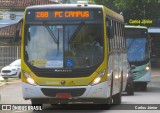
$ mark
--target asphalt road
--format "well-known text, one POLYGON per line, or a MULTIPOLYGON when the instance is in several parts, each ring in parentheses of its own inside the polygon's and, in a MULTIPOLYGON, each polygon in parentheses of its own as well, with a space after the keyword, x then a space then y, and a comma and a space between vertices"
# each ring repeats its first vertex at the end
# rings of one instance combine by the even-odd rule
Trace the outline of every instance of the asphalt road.
MULTIPOLYGON (((152 73, 152 77, 151 81, 148 85, 148 88, 146 92, 140 92, 139 90, 137 93, 136 91, 134 96, 128 96, 124 94, 122 98, 122 105, 117 105, 111 106, 110 110, 107 110, 103 109, 102 111, 101 105, 75 105, 55 106, 54 107, 50 105, 44 105, 45 113, 49 113, 53 112, 58 113, 64 113, 62 112, 69 113, 95 113, 93 112, 98 113, 160 113, 160 110, 156 110, 156 106, 160 108, 160 70, 156 69, 153 69, 152 73), (147 107, 146 106, 146 104, 155 104, 153 105, 152 106, 152 110, 144 110, 143 108, 147 107), (124 110, 126 109, 131 109, 129 110, 124 110)), ((28 101, 23 100, 22 95, 21 83, 20 80, 16 80, 16 81, 9 83, 8 84, 1 87, 0 88, 1 99, 0 104, 4 105, 5 104, 30 104, 30 103, 29 99, 28 101)), ((33 112, 40 113, 44 111, 0 111, 0 113, 15 113, 19 112, 26 113, 35 113, 33 112)))

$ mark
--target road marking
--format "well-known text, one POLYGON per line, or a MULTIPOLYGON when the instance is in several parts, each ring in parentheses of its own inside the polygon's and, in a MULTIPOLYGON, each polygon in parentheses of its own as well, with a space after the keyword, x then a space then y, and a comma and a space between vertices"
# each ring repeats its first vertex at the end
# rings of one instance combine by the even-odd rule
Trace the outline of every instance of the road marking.
MULTIPOLYGON (((16 112, 25 112, 23 111, 13 111, 16 112)), ((26 111, 27 111, 27 110, 26 109, 26 111)))
POLYGON ((159 77, 160 75, 153 75, 153 77, 159 77))

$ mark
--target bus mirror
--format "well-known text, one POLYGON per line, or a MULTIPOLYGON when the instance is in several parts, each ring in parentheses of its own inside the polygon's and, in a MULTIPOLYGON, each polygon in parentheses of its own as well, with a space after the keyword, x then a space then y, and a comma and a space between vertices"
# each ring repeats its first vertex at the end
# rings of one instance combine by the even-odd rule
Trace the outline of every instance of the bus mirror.
POLYGON ((23 18, 21 18, 17 23, 15 35, 14 42, 18 42, 20 40, 19 37, 20 39, 19 35, 20 31, 19 27, 23 27, 21 26, 23 22, 23 18))
POLYGON ((90 64, 90 60, 87 56, 85 59, 87 66, 90 66, 91 62, 90 64))
POLYGON ((131 65, 131 69, 135 69, 137 67, 135 65, 131 65))
POLYGON ((18 42, 19 38, 19 30, 16 30, 14 42, 18 42))

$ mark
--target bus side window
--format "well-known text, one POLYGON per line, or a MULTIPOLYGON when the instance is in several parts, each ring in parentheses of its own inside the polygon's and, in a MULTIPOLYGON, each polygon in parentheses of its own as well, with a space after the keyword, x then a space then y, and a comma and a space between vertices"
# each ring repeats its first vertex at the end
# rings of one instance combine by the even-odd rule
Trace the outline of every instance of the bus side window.
POLYGON ((114 32, 112 22, 113 21, 107 18, 106 20, 106 24, 107 34, 108 38, 111 39, 114 37, 114 32))

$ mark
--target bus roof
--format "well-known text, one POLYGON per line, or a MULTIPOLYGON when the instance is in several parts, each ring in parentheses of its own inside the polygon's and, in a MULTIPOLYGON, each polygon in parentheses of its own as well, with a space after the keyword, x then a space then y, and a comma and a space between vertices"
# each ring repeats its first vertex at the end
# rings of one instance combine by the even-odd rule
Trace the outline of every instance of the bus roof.
POLYGON ((55 9, 53 8, 58 9, 66 9, 66 8, 70 9, 68 8, 72 9, 73 7, 73 9, 78 8, 76 9, 85 8, 101 8, 104 6, 100 5, 87 5, 87 6, 83 4, 80 4, 82 6, 79 6, 79 4, 53 4, 54 5, 40 5, 30 6, 25 9, 55 9))
POLYGON ((105 6, 106 14, 111 17, 116 19, 117 20, 124 22, 123 16, 122 15, 117 13, 110 9, 106 7, 105 6))
POLYGON ((80 8, 84 9, 87 8, 91 8, 95 9, 93 8, 98 9, 99 8, 100 9, 104 9, 106 14, 111 17, 116 19, 117 20, 122 21, 120 22, 124 22, 123 16, 106 7, 102 5, 88 4, 87 5, 83 4, 55 4, 51 5, 40 5, 30 6, 25 9, 27 10, 42 9, 82 9, 80 8))
POLYGON ((139 26, 129 25, 125 25, 125 28, 136 28, 143 29, 147 29, 147 27, 145 26, 139 26))

